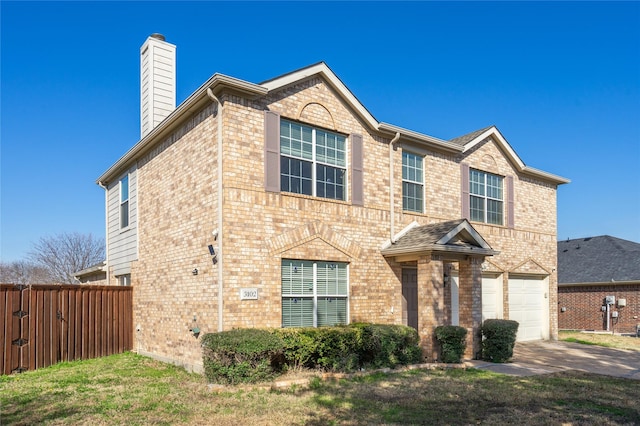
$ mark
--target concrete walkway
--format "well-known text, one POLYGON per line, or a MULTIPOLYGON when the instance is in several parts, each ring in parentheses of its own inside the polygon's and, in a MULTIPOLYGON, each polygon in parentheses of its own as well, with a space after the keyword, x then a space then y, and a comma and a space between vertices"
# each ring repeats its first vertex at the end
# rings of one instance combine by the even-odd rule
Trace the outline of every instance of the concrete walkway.
POLYGON ((575 343, 552 341, 538 341, 534 342, 521 342, 516 344, 511 362, 503 364, 498 364, 475 360, 466 362, 466 366, 510 375, 525 376, 554 373, 560 371, 573 369, 592 373, 640 380, 640 351, 616 349, 575 343))

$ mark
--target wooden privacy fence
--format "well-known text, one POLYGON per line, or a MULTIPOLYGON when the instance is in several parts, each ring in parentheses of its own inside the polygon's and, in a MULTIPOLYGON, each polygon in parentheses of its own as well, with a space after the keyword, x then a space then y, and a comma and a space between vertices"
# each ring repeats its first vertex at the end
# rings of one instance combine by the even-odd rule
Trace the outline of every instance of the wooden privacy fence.
POLYGON ((0 319, 4 320, 0 330, 0 339, 4 348, 0 364, 0 374, 8 374, 45 367, 59 362, 94 358, 123 352, 132 349, 133 341, 132 308, 132 287, 69 285, 14 285, 0 284, 0 319))

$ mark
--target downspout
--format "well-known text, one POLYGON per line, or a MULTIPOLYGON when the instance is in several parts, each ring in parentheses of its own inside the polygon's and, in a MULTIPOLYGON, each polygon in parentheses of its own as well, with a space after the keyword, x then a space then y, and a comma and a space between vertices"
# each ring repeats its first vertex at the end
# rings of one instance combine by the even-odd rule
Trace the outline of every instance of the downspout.
POLYGON ((105 192, 105 253, 105 258, 106 280, 106 285, 110 285, 109 260, 109 226, 108 213, 109 209, 108 202, 109 198, 108 197, 108 191, 107 186, 103 182, 99 181, 98 184, 105 192))
POLYGON ((223 104, 214 94, 212 90, 208 87, 207 94, 210 99, 218 104, 217 123, 217 187, 218 195, 217 199, 218 243, 218 258, 217 262, 218 278, 218 332, 224 331, 223 322, 223 246, 223 242, 224 228, 222 224, 223 218, 223 188, 222 181, 223 177, 222 168, 222 151, 223 147, 222 140, 222 120, 223 104))
POLYGON ((394 190, 394 178, 393 155, 393 148, 400 138, 400 133, 396 131, 396 134, 389 144, 390 184, 390 238, 391 244, 395 244, 395 218, 394 207, 395 203, 394 190))

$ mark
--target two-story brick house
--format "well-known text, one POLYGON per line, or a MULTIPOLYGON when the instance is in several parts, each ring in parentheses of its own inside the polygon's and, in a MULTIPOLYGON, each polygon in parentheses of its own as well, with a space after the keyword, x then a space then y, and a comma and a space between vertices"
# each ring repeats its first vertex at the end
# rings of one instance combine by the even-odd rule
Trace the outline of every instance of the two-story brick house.
POLYGON ((435 359, 432 331, 439 324, 458 324, 470 330, 467 356, 473 357, 479 348, 479 327, 484 318, 510 318, 520 321, 519 340, 556 338, 557 332, 556 188, 569 180, 526 166, 495 126, 447 141, 378 121, 323 62, 256 84, 216 73, 175 109, 175 47, 154 34, 141 48, 142 139, 97 180, 106 191, 108 283, 134 286, 134 315, 136 351, 195 369, 201 368, 201 347, 192 329, 209 332, 248 327, 318 326, 362 321, 411 325, 419 331, 427 359, 435 359))

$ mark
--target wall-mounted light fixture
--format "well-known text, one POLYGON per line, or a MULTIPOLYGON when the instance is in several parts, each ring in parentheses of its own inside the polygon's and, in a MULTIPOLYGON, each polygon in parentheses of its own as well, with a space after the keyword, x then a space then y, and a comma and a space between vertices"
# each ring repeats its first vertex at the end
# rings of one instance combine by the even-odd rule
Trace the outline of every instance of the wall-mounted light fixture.
POLYGON ((447 274, 449 273, 444 273, 443 282, 443 286, 446 287, 449 282, 450 278, 451 277, 447 274))
POLYGON ((198 275, 198 269, 196 268, 195 267, 192 271, 192 274, 195 275, 193 276, 198 275))
MULTIPOLYGON (((214 265, 217 263, 217 255, 215 247, 212 245, 208 245, 208 249, 210 254, 212 257, 212 261, 214 265)), ((218 230, 214 231, 214 238, 217 238, 217 231, 218 230)))
POLYGON ((197 324, 197 318, 194 314, 193 321, 193 325, 189 330, 195 338, 198 338, 201 331, 197 324))

